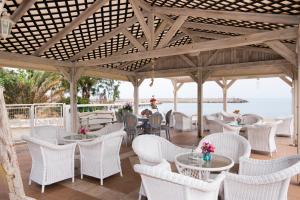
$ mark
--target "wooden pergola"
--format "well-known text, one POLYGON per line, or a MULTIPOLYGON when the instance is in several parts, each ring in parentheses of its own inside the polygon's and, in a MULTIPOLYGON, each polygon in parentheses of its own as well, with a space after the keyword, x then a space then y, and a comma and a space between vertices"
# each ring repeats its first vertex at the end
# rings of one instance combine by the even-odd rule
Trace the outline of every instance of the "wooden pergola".
MULTIPOLYGON (((77 127, 76 82, 82 76, 90 76, 129 81, 134 85, 134 107, 136 113, 138 106, 138 87, 145 78, 168 77, 189 77, 198 84, 198 134, 202 134, 202 113, 203 83, 208 80, 218 81, 225 87, 229 86, 223 80, 230 80, 246 77, 280 77, 286 82, 293 87, 295 133, 300 133, 300 100, 299 96, 300 90, 300 69, 300 7, 299 0, 264 0, 260 1, 246 0, 211 0, 207 1, 193 0, 55 0, 7 0, 5 7, 15 24, 12 30, 12 36, 1 42, 0 61, 0 66, 57 72, 61 73, 70 82, 72 126, 74 132, 77 127)), ((9 179, 15 179, 9 186, 16 185, 15 190, 11 189, 10 194, 11 199, 26 199, 20 179, 19 171, 6 166, 9 179)), ((13 146, 7 125, 6 113, 3 102, 3 96, 0 96, 0 107, 0 121, 4 128, 0 134, 1 138, 6 138, 9 142, 5 144, 8 154, 13 146)), ((16 155, 12 153, 4 158, 8 161, 17 166, 16 155)))
POLYGON ((12 32, 12 36, 5 41, 1 41, 0 65, 4 67, 11 67, 59 72, 70 82, 72 126, 74 132, 77 126, 76 83, 81 76, 90 76, 129 81, 134 85, 134 108, 137 113, 139 95, 137 89, 145 78, 170 77, 189 77, 198 84, 198 133, 202 133, 202 84, 208 80, 215 80, 225 88, 232 84, 223 81, 249 77, 280 77, 286 82, 293 87, 295 127, 296 132, 300 132, 298 115, 300 114, 298 93, 300 89, 299 74, 300 58, 300 31, 299 27, 300 17, 300 9, 299 0, 258 1, 246 0, 212 0, 208 1, 190 0, 81 0, 74 1, 35 0, 12 0, 6 2, 5 7, 15 23, 12 32))

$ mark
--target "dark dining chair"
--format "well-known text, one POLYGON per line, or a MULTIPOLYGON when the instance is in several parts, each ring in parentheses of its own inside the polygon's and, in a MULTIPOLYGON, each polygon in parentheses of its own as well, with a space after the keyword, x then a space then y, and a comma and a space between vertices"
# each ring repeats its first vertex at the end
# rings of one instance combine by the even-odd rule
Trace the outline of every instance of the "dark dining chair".
POLYGON ((139 133, 140 135, 140 129, 138 127, 138 121, 137 116, 131 113, 126 113, 124 116, 124 129, 127 134, 127 140, 128 140, 132 141, 139 133))
POLYGON ((152 134, 159 135, 160 137, 161 128, 161 124, 163 119, 162 115, 158 112, 157 112, 153 114, 149 117, 149 127, 146 128, 145 131, 146 134, 152 134))
POLYGON ((166 113, 165 118, 166 123, 165 124, 161 126, 161 129, 165 131, 166 135, 166 139, 170 140, 169 141, 171 140, 170 135, 170 122, 171 118, 172 110, 170 110, 166 113))

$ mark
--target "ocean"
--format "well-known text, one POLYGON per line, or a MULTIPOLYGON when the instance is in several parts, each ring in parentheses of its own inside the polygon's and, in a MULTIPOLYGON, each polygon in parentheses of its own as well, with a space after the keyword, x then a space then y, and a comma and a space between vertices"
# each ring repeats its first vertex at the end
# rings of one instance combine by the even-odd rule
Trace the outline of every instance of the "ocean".
MULTIPOLYGON (((230 112, 234 111, 235 109, 239 109, 242 114, 251 113, 260 115, 267 118, 272 118, 288 116, 292 115, 292 99, 256 99, 246 99, 249 103, 227 103, 227 111, 230 112)), ((197 103, 177 103, 177 111, 182 112, 190 116, 197 113, 197 103)), ((204 103, 203 107, 203 111, 204 115, 222 111, 223 103, 204 103)), ((166 113, 168 110, 173 109, 173 103, 163 103, 158 105, 159 112, 166 113)))

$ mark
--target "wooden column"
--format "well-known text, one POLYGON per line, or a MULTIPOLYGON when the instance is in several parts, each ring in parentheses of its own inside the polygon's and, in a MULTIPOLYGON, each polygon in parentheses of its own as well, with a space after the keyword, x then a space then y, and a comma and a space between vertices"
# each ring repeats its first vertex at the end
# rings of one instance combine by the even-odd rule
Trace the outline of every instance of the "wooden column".
POLYGON ((223 111, 226 112, 227 112, 227 80, 225 79, 223 79, 223 86, 224 84, 223 91, 223 111))
POLYGON ((203 85, 204 83, 208 78, 211 72, 210 71, 206 71, 198 70, 197 75, 193 74, 192 73, 191 77, 197 84, 197 127, 198 137, 202 137, 203 129, 203 85))
MULTIPOLYGON (((297 124, 298 122, 297 131, 298 135, 297 140, 297 152, 299 155, 300 151, 299 141, 300 139, 300 111, 299 107, 300 103, 300 83, 299 79, 300 75, 300 26, 298 26, 297 37, 296 49, 297 57, 297 67, 298 71, 297 82, 297 103, 298 101, 297 108, 297 124)), ((298 182, 299 180, 299 175, 298 177, 298 182)))
POLYGON ((137 114, 135 115, 139 114, 139 87, 143 81, 145 79, 141 78, 131 77, 129 79, 132 84, 133 84, 134 90, 134 107, 133 105, 134 114, 137 114))
POLYGON ((23 184, 19 167, 18 161, 13 142, 12 135, 9 127, 8 114, 7 112, 3 94, 3 89, 0 85, 0 142, 0 170, 4 172, 8 185, 9 193, 9 197, 11 200, 32 199, 32 198, 26 196, 24 190, 23 184))
POLYGON ((67 79, 68 79, 70 86, 70 104, 71 122, 71 131, 75 133, 77 133, 79 127, 78 120, 77 101, 77 82, 81 76, 83 69, 77 68, 75 66, 73 67, 72 67, 69 73, 69 76, 68 76, 64 74, 67 79))
POLYGON ((298 78, 299 77, 295 76, 294 77, 292 88, 292 109, 294 122, 294 126, 293 133, 294 131, 293 140, 293 144, 296 145, 297 145, 297 141, 298 121, 298 78))
POLYGON ((222 82, 218 80, 218 81, 215 82, 222 88, 223 96, 223 111, 226 112, 227 112, 227 92, 228 90, 233 84, 236 80, 230 80, 229 82, 225 79, 223 78, 222 82))
POLYGON ((176 111, 177 111, 177 95, 180 88, 182 87, 183 83, 179 83, 174 80, 172 80, 173 88, 173 102, 174 106, 173 110, 176 111))
POLYGON ((197 121, 198 137, 202 137, 203 129, 203 82, 204 84, 203 77, 203 72, 201 71, 198 72, 197 89, 197 121))

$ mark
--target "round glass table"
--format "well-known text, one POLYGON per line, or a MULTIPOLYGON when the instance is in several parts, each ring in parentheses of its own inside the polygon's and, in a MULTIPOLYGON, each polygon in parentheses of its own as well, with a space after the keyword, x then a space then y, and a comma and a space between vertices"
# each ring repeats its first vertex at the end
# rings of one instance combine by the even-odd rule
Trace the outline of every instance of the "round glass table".
POLYGON ((196 178, 204 180, 208 180, 211 172, 217 172, 226 171, 233 167, 234 165, 234 161, 230 158, 220 155, 216 154, 212 154, 211 159, 210 161, 204 161, 202 158, 202 154, 200 153, 195 153, 189 152, 191 153, 186 153, 177 155, 175 159, 175 163, 179 173, 182 174, 196 178))
POLYGON ((69 143, 72 142, 82 142, 91 141, 97 138, 99 136, 92 134, 70 134, 72 135, 68 135, 64 137, 63 138, 64 141, 69 143))

